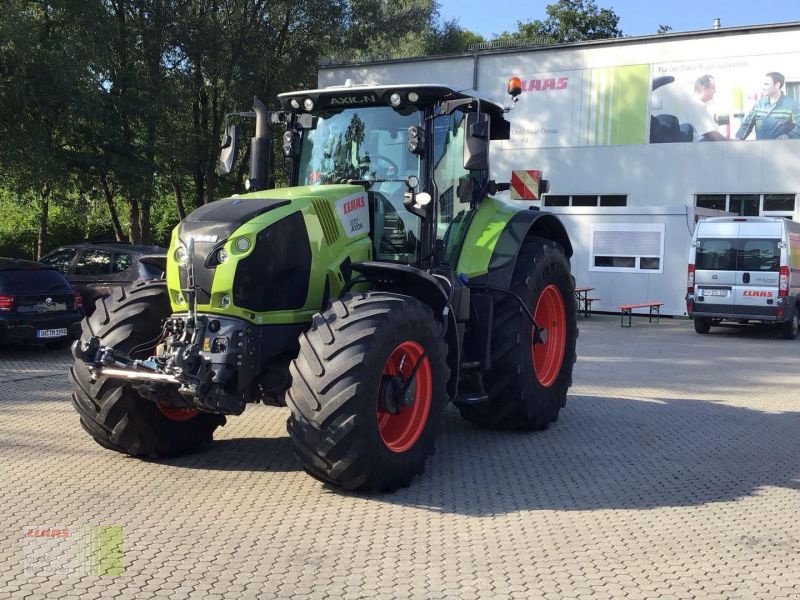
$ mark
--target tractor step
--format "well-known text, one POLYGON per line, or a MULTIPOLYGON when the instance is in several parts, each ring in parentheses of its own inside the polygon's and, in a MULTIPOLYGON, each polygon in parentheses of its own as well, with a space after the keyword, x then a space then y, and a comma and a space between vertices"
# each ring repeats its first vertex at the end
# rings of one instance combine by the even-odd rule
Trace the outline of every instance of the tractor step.
POLYGON ((484 394, 474 393, 469 394, 461 394, 458 399, 454 404, 467 406, 483 404, 489 402, 488 396, 484 394))
POLYGON ((481 369, 482 365, 481 361, 463 361, 460 366, 461 370, 470 370, 481 369))

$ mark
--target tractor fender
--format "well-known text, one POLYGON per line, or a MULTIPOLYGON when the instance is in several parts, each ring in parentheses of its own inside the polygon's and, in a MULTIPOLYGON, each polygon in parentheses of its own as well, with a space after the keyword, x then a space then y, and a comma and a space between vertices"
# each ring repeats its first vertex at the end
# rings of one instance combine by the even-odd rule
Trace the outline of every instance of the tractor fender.
POLYGON ((358 273, 369 282, 371 289, 403 294, 417 299, 431 307, 434 315, 442 324, 448 349, 447 362, 450 369, 450 378, 447 384, 448 397, 455 398, 459 376, 461 343, 459 329, 454 311, 450 309, 445 316, 444 310, 448 304, 448 294, 435 277, 417 268, 404 265, 370 261, 352 263, 352 270, 358 273))
POLYGON ((486 274, 471 278, 470 283, 479 285, 484 284, 505 289, 509 289, 521 246, 527 237, 534 236, 551 240, 555 242, 562 248, 567 259, 571 257, 573 253, 572 245, 565 227, 559 218, 554 214, 537 210, 520 210, 509 219, 499 236, 489 259, 488 270, 486 274))

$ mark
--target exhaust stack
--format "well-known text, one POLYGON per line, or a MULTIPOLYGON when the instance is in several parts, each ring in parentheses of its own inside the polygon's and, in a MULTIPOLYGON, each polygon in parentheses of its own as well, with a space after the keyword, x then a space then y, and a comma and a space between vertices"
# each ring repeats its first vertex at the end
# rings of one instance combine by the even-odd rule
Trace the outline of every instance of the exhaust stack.
POLYGON ((269 135, 269 127, 270 117, 265 105, 259 98, 254 97, 253 104, 256 119, 255 136, 251 138, 250 175, 248 191, 257 191, 268 188, 269 169, 271 162, 271 145, 269 135))

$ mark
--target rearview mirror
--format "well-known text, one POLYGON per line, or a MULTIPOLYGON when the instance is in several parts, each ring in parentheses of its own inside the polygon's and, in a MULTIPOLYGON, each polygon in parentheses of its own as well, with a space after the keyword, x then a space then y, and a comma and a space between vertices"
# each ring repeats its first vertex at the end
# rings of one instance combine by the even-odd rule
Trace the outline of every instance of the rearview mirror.
POLYGON ((226 175, 231 172, 237 154, 239 142, 239 134, 240 136, 239 126, 234 124, 228 124, 223 135, 221 147, 219 171, 221 175, 226 175))
POLYGON ((463 165, 466 170, 486 170, 489 168, 488 159, 490 134, 489 115, 485 113, 468 113, 466 119, 466 137, 464 147, 463 165))

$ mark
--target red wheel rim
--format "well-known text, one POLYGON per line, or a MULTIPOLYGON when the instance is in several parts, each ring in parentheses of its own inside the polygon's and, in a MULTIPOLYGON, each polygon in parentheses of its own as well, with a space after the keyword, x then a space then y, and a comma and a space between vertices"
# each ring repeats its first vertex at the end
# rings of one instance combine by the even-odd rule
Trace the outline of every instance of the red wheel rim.
MULTIPOLYGON (((548 285, 542 292, 537 302, 534 313, 534 320, 543 330, 542 335, 544 342, 532 344, 531 349, 531 356, 535 374, 540 384, 545 387, 551 386, 555 381, 560 371, 564 355, 566 340, 566 314, 563 299, 556 285, 548 285)), ((532 339, 534 333, 532 329, 532 339)))
MULTIPOLYGON (((421 361, 409 390, 413 395, 413 401, 410 406, 403 406, 397 414, 385 412, 378 403, 377 416, 378 428, 382 441, 389 450, 398 453, 407 451, 416 443, 425 427, 430 409, 432 396, 432 378, 430 360, 426 357, 421 361)), ((422 347, 416 342, 406 341, 395 348, 384 365, 381 390, 387 378, 399 376, 405 380, 411 373, 423 353, 422 347)))
POLYGON ((187 421, 195 417, 199 412, 195 409, 190 408, 172 407, 163 405, 157 402, 156 405, 163 416, 172 421, 182 422, 187 421))

